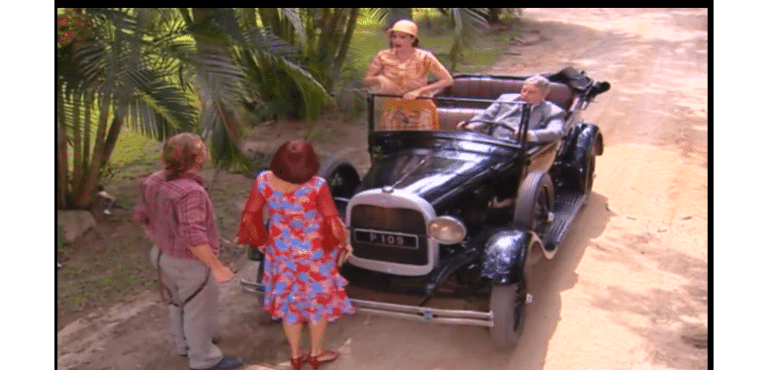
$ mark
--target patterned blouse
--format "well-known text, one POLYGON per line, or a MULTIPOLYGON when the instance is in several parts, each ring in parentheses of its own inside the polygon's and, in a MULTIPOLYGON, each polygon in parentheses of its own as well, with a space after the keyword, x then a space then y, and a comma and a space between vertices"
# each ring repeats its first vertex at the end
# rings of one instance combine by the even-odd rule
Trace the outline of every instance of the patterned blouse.
MULTIPOLYGON (((417 48, 412 58, 402 61, 396 57, 393 49, 386 49, 379 52, 371 62, 371 67, 380 70, 379 75, 383 76, 401 89, 397 94, 403 94, 427 85, 429 72, 450 74, 432 53, 417 48)), ((391 98, 386 98, 384 102, 384 111, 380 128, 384 130, 406 130, 410 129, 423 130, 437 130, 439 126, 435 104, 431 100, 423 99, 410 100, 391 98)))

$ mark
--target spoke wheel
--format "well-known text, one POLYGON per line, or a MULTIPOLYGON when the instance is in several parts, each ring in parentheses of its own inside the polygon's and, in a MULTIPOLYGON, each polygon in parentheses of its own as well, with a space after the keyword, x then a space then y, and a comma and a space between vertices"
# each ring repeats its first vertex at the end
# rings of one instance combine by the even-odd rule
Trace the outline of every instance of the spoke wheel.
POLYGON ((544 237, 550 222, 549 216, 553 208, 554 200, 554 189, 552 181, 549 175, 544 172, 532 172, 526 176, 518 191, 517 200, 514 212, 514 224, 521 227, 534 231, 540 238, 544 237))

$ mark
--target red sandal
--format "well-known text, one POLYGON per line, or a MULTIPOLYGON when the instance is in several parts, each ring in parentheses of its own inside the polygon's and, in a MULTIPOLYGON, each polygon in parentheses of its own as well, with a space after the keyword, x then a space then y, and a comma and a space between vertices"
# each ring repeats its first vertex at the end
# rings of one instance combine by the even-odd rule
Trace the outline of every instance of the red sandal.
POLYGON ((304 363, 308 361, 308 356, 304 355, 302 355, 297 358, 290 357, 290 361, 291 365, 294 370, 300 370, 304 363))
POLYGON ((317 356, 310 356, 307 361, 314 370, 317 370, 321 364, 327 363, 335 361, 338 357, 338 352, 330 350, 324 352, 317 356), (325 355, 331 356, 329 359, 321 360, 318 358, 325 355))

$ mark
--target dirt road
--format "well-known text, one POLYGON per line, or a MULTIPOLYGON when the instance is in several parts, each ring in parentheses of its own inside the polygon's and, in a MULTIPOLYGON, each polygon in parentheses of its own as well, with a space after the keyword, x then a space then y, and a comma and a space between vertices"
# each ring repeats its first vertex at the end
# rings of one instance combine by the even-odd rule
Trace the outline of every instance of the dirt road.
MULTIPOLYGON (((512 353, 490 350, 487 329, 413 322, 359 314, 330 325, 327 345, 342 352, 339 360, 323 369, 517 369, 707 369, 708 302, 707 195, 707 116, 708 28, 706 10, 576 9, 525 9, 528 31, 520 44, 514 45, 491 71, 521 73, 554 71, 569 64, 589 72, 594 78, 611 82, 612 88, 586 110, 585 119, 600 126, 605 136, 605 153, 598 157, 594 193, 554 259, 538 264, 529 286, 534 298, 530 304, 521 344, 512 353)), ((164 310, 152 291, 130 304, 117 307, 101 315, 79 319, 58 332, 57 363, 60 369, 186 369, 186 361, 173 353, 164 310)), ((237 282, 230 282, 222 287, 223 350, 244 356, 249 369, 287 369, 288 348, 279 325, 268 323, 252 296, 241 292, 237 282)), ((358 128, 339 128, 334 142, 320 145, 319 151, 363 155, 358 159, 364 167, 365 141, 358 128)), ((247 267, 239 275, 253 272, 247 267)))

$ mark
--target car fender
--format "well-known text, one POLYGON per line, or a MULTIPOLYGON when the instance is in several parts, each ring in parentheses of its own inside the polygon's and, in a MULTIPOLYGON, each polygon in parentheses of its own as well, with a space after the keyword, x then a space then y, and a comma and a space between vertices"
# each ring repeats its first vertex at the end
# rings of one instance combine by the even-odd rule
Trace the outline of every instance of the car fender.
POLYGON ((483 257, 483 264, 481 274, 482 277, 489 279, 495 284, 512 284, 522 280, 524 276, 526 262, 530 248, 541 245, 541 242, 535 234, 529 231, 516 228, 500 230, 493 234, 486 242, 483 257))
POLYGON ((578 127, 580 131, 577 138, 573 161, 570 166, 577 181, 577 183, 582 183, 586 175, 585 171, 587 163, 590 159, 591 153, 590 148, 594 146, 596 155, 602 155, 603 151, 603 137, 597 125, 581 123, 578 127))
POLYGON ((575 163, 582 163, 579 161, 588 156, 588 148, 594 143, 596 146, 596 154, 601 155, 603 152, 603 138, 598 126, 586 123, 580 123, 576 129, 578 130, 576 142, 575 163))
POLYGON ((603 136, 599 129, 596 125, 580 122, 573 130, 565 140, 565 143, 557 157, 551 171, 554 175, 553 180, 557 182, 564 181, 568 188, 575 186, 580 182, 584 174, 582 173, 590 154, 589 148, 594 144, 597 156, 603 154, 603 136))

